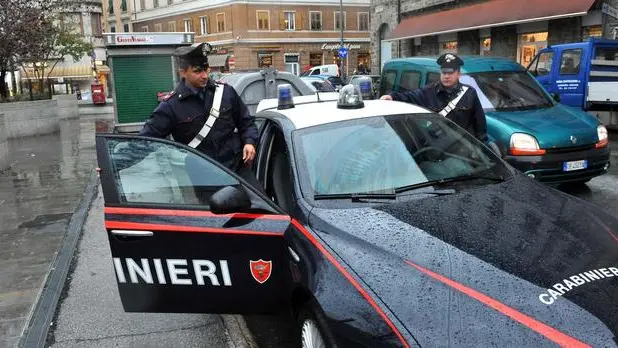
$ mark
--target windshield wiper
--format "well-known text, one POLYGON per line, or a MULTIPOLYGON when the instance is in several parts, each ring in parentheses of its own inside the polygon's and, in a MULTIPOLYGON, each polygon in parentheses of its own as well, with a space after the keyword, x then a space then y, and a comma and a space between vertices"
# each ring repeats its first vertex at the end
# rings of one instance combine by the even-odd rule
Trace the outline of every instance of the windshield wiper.
POLYGON ((317 194, 313 196, 314 200, 320 200, 351 199, 354 203, 364 199, 386 199, 395 200, 398 196, 394 193, 342 193, 340 194, 317 194))
MULTIPOLYGON (((503 176, 495 177, 497 176, 487 176, 475 174, 466 175, 460 176, 429 181, 421 183, 400 187, 394 190, 396 193, 400 193, 417 189, 441 184, 454 182, 471 180, 482 179, 498 182, 502 182, 505 180, 503 176)), ((431 191, 423 192, 421 193, 434 194, 439 194, 443 195, 456 193, 452 190, 438 190, 436 191, 431 191)))

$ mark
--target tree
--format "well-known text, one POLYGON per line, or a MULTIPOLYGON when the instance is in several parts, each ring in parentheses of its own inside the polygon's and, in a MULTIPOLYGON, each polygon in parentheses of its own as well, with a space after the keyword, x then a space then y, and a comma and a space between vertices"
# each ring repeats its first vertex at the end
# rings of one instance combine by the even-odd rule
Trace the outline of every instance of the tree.
POLYGON ((64 25, 64 15, 73 11, 79 6, 79 2, 75 0, 0 0, 0 98, 8 96, 4 81, 7 72, 18 66, 32 65, 34 74, 42 87, 44 80, 48 78, 58 62, 69 56, 77 61, 86 53, 92 51, 92 46, 88 43, 77 33, 73 32, 70 26, 64 25))
MULTIPOLYGON (((44 81, 48 80, 58 63, 67 58, 72 58, 74 62, 79 60, 87 53, 92 52, 93 48, 92 45, 84 40, 80 33, 72 31, 70 26, 64 24, 62 14, 42 20, 40 24, 35 26, 36 31, 29 31, 29 33, 34 39, 24 46, 25 50, 20 57, 20 62, 24 71, 28 71, 25 66, 31 67, 32 77, 39 81, 39 86, 43 86, 44 81)), ((50 88, 50 97, 52 92, 50 88)))

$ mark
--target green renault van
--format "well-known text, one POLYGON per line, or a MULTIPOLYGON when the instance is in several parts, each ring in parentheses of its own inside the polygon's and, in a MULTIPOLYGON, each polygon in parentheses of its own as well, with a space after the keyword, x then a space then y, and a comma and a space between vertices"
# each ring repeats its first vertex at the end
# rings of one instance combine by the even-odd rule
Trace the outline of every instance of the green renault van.
MULTIPOLYGON (((504 58, 491 58, 475 56, 462 56, 464 64, 460 81, 475 88, 486 113, 488 136, 497 146, 500 156, 510 164, 530 177, 549 184, 574 183, 583 183, 608 171, 610 164, 610 155, 607 130, 597 118, 578 109, 560 104, 525 70, 520 64, 504 58)), ((383 66, 381 75, 380 96, 394 92, 410 91, 438 81, 440 77, 440 71, 436 61, 437 57, 411 57, 391 60, 383 66)))

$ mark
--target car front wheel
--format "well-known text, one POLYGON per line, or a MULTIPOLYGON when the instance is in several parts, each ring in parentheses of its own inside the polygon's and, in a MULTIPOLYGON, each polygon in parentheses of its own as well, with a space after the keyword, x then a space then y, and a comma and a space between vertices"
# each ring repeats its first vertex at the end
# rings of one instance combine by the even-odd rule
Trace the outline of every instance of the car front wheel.
POLYGON ((302 348, 327 348, 336 347, 334 340, 327 332, 325 321, 322 315, 316 310, 314 306, 308 304, 303 307, 299 313, 298 318, 298 322, 299 334, 302 348))

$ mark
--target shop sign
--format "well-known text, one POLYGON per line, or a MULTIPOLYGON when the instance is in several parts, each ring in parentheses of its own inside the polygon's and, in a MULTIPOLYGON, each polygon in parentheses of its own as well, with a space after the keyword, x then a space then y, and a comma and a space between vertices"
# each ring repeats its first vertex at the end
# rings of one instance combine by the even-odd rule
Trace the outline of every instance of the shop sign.
MULTIPOLYGON (((328 44, 324 43, 322 47, 322 50, 338 51, 341 47, 341 44, 328 44)), ((348 50, 358 50, 362 49, 360 44, 356 44, 344 43, 343 47, 347 49, 348 50)))
POLYGON ((167 33, 163 34, 141 33, 133 33, 129 34, 104 34, 106 37, 106 45, 123 46, 148 45, 164 45, 185 44, 192 43, 192 37, 182 33, 167 33))
POLYGON ((618 19, 618 9, 612 6, 611 6, 607 3, 603 3, 602 8, 602 13, 604 13, 616 19, 618 19))

